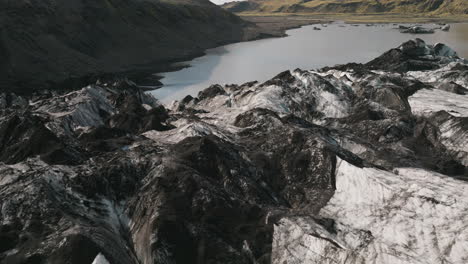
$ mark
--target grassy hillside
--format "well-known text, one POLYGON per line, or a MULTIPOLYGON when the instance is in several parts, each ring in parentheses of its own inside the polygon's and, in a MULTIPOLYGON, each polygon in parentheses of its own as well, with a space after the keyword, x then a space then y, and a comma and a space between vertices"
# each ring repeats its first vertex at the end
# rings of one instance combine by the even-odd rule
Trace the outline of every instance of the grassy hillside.
POLYGON ((468 14, 468 0, 249 0, 246 2, 230 2, 223 7, 233 12, 242 13, 242 12, 253 13, 255 12, 260 13, 353 13, 357 14, 372 13, 389 13, 412 14, 431 14, 435 15, 452 14, 463 15, 468 14))
POLYGON ((199 54, 205 49, 229 42, 241 40, 246 22, 206 0, 69 0, 65 1, 47 0, 1 0, 0 5, 0 90, 31 90, 58 84, 63 81, 100 73, 111 73, 145 68, 157 70, 157 65, 199 54))

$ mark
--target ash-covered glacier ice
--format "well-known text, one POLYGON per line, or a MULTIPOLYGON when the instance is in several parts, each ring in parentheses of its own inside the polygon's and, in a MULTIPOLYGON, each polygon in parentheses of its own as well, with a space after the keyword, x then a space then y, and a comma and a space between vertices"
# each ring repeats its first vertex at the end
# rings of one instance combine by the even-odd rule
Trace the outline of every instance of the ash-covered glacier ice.
POLYGON ((200 92, 197 97, 189 96, 167 108, 126 80, 102 82, 68 93, 57 92, 26 98, 9 93, 0 95, 0 262, 8 264, 25 263, 108 263, 113 264, 146 263, 379 263, 449 263, 460 264, 468 262, 468 202, 468 166, 467 62, 443 44, 432 46, 420 40, 411 40, 365 64, 349 64, 313 70, 284 71, 265 83, 252 82, 241 85, 214 85, 200 92))

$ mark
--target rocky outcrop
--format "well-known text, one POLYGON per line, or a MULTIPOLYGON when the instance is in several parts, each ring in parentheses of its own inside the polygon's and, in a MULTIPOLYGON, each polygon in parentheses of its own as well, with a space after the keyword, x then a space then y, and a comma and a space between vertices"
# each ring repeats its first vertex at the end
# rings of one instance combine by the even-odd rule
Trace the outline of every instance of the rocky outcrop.
POLYGON ((286 263, 463 263, 466 258, 467 203, 463 200, 467 190, 468 141, 466 95, 466 62, 443 44, 432 46, 414 39, 366 64, 349 64, 312 71, 298 70, 284 72, 264 83, 251 82, 241 85, 211 86, 194 97, 188 96, 167 109, 127 80, 103 81, 69 93, 51 93, 27 98, 5 93, 0 96, 0 210, 0 261, 6 263, 286 263))
POLYGON ((418 34, 432 34, 436 32, 432 29, 422 27, 418 26, 415 26, 400 30, 401 33, 418 34))

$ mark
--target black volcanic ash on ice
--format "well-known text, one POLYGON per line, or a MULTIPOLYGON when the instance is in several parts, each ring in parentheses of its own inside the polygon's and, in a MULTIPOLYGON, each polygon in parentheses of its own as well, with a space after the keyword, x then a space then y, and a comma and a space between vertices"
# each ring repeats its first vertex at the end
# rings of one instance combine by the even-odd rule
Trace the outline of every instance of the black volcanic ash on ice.
POLYGON ((468 153, 468 63, 443 44, 431 46, 414 39, 366 64, 349 64, 312 71, 297 70, 285 72, 262 84, 254 82, 242 85, 210 86, 195 98, 188 96, 169 110, 125 80, 94 85, 66 94, 27 98, 8 93, 0 94, 0 209, 0 259, 5 263, 92 263, 105 258, 111 264, 146 263, 267 263, 392 263, 399 261, 410 263, 463 262, 468 256, 466 249, 468 206, 466 202, 468 153))

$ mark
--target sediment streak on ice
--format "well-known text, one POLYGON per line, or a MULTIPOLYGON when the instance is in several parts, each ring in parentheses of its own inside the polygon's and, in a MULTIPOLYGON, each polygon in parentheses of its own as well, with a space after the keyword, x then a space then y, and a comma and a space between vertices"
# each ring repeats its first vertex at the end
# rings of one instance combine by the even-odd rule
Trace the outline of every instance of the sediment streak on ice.
POLYGON ((401 263, 409 264, 424 263, 446 263, 461 264, 468 263, 468 202, 460 197, 468 197, 468 183, 426 170, 414 168, 399 168, 392 173, 373 168, 358 168, 340 159, 337 169, 337 190, 327 206, 319 212, 322 218, 335 220, 334 230, 327 231, 323 228, 317 228, 315 222, 302 217, 282 219, 275 227, 275 232, 273 241, 274 263, 281 263, 286 260, 290 263, 401 263))
POLYGON ((439 111, 446 111, 452 115, 458 117, 468 117, 468 95, 462 95, 440 90, 436 89, 422 89, 409 98, 408 100, 410 104, 413 114, 418 115, 426 116, 439 111))

